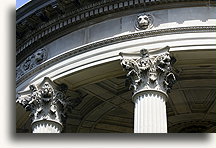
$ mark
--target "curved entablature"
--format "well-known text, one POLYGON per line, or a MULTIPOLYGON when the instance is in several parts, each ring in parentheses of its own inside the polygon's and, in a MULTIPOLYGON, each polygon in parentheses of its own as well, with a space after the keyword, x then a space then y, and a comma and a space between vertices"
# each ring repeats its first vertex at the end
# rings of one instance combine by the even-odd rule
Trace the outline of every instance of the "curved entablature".
POLYGON ((16 51, 17 55, 17 64, 21 63, 27 56, 34 52, 35 52, 36 48, 40 48, 48 43, 49 43, 60 37, 77 30, 100 22, 106 20, 116 18, 120 16, 131 15, 131 14, 147 12, 155 10, 186 7, 203 6, 211 7, 215 5, 215 1, 212 0, 198 1, 187 0, 183 1, 175 1, 175 2, 168 0, 164 1, 158 1, 153 0, 149 1, 145 0, 120 0, 116 1, 112 0, 103 0, 88 1, 76 0, 72 1, 56 0, 50 1, 40 1, 36 4, 34 1, 30 2, 19 9, 18 8, 17 15, 16 35, 17 43, 16 51))
POLYGON ((143 133, 189 132, 215 132, 215 87, 216 83, 215 79, 216 41, 215 35, 216 27, 215 1, 211 0, 179 0, 174 1, 170 0, 82 0, 39 0, 30 2, 17 10, 17 36, 16 97, 17 107, 16 132, 25 132, 29 131, 38 132, 128 132, 143 133), (33 123, 28 116, 29 112, 33 116, 33 123), (129 91, 130 85, 133 89, 129 91))
POLYGON ((39 49, 17 67, 17 73, 16 77, 18 89, 19 88, 27 87, 23 84, 28 84, 28 82, 34 82, 43 77, 48 75, 54 80, 67 75, 74 72, 77 72, 83 69, 120 59, 119 53, 124 51, 137 52, 141 49, 144 48, 151 50, 167 46, 170 46, 170 50, 173 54, 177 54, 182 52, 181 59, 183 54, 189 51, 200 51, 196 53, 204 53, 201 51, 211 52, 213 53, 215 49, 215 34, 214 32, 216 28, 213 26, 207 26, 205 27, 191 27, 168 29, 151 31, 134 33, 126 35, 119 36, 99 41, 76 48, 70 50, 59 54, 59 55, 49 58, 52 53, 53 55, 53 49, 49 46, 39 49))

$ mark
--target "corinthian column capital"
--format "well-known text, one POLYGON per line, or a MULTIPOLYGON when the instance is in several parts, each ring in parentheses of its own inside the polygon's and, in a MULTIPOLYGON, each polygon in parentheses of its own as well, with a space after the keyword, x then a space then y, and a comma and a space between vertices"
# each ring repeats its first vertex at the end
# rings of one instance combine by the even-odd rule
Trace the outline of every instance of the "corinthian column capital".
MULTIPOLYGON (((53 123, 53 125, 58 125, 58 127, 56 127, 59 133, 62 129, 62 121, 65 115, 67 104, 68 106, 68 101, 65 96, 64 94, 67 88, 65 85, 60 85, 62 86, 57 85, 48 78, 46 76, 44 79, 38 86, 32 85, 29 86, 30 90, 25 92, 21 92, 19 93, 19 97, 16 102, 22 105, 26 110, 31 112, 32 122, 33 127, 35 125, 34 124, 39 122, 42 123, 41 121, 47 121, 48 126, 50 126, 50 123, 53 123)), ((44 126, 46 125, 41 125, 44 126)))
POLYGON ((133 56, 128 56, 124 53, 120 53, 121 57, 122 57, 121 62, 121 64, 126 71, 128 72, 127 74, 127 78, 126 82, 130 85, 130 88, 134 90, 134 94, 135 94, 142 91, 153 90, 159 91, 165 94, 170 90, 175 81, 176 80, 174 75, 172 72, 172 65, 174 62, 173 58, 170 57, 169 48, 168 46, 166 47, 153 52, 148 52, 148 50, 144 49, 140 50, 140 53, 134 57, 135 53, 133 56))

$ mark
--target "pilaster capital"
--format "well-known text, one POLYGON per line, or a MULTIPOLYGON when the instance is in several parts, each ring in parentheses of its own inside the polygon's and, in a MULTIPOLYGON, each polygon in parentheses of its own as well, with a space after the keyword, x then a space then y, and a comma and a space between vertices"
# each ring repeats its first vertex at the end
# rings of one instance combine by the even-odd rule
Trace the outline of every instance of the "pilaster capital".
POLYGON ((135 94, 142 91, 152 90, 155 91, 159 91, 165 94, 170 91, 171 87, 175 83, 176 79, 173 73, 172 72, 172 65, 175 61, 175 59, 171 57, 169 52, 169 48, 168 46, 166 47, 153 52, 149 52, 147 49, 143 49, 139 51, 141 52, 135 56, 131 54, 121 53, 119 54, 122 58, 121 60, 121 64, 124 70, 127 71, 127 75, 126 84, 130 85, 129 89, 133 89, 134 93, 135 94), (127 56, 130 55, 132 56, 127 56))
POLYGON ((65 95, 66 89, 67 91, 67 86, 65 85, 58 85, 56 84, 47 77, 44 78, 44 79, 38 86, 32 85, 29 86, 30 89, 27 91, 18 93, 19 96, 16 102, 22 105, 26 110, 31 112, 30 116, 32 117, 32 124, 36 122, 41 121, 47 120, 50 122, 54 122, 60 124, 62 127, 62 121, 65 116, 65 111, 66 113, 67 108, 70 103, 67 99, 65 95))

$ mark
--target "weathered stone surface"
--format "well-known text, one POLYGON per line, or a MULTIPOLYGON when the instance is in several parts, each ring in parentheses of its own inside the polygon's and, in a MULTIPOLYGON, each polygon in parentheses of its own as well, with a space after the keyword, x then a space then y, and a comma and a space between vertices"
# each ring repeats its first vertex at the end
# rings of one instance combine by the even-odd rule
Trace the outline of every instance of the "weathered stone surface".
POLYGON ((27 73, 32 69, 33 69, 39 65, 47 59, 47 52, 46 48, 42 48, 40 49, 39 49, 23 61, 16 69, 16 80, 17 80, 21 77, 26 73, 27 73))
POLYGON ((62 124, 63 118, 64 117, 65 117, 66 108, 69 102, 68 101, 64 94, 66 87, 65 88, 58 86, 52 82, 49 78, 46 77, 39 86, 32 85, 28 86, 30 87, 29 93, 28 91, 27 95, 22 95, 22 93, 20 93, 20 95, 16 102, 22 105, 26 110, 31 112, 30 116, 32 117, 32 123, 44 120, 47 120, 55 122, 62 124))
POLYGON ((173 61, 168 51, 170 47, 164 47, 168 49, 167 50, 166 52, 159 53, 161 54, 152 55, 145 49, 140 50, 140 58, 136 59, 132 59, 132 58, 128 59, 126 58, 121 54, 122 57, 121 64, 126 71, 128 72, 127 75, 127 79, 126 83, 130 85, 130 87, 129 88, 134 90, 134 93, 147 90, 154 90, 161 91, 165 93, 170 90, 175 81, 175 77, 172 71, 171 65, 173 64, 173 61))

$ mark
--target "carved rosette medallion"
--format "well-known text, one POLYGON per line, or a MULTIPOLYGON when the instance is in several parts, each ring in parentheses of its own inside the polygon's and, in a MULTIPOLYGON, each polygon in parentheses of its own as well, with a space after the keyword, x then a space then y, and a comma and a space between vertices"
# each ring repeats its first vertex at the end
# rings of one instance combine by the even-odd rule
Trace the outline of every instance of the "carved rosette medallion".
POLYGON ((30 89, 29 91, 22 94, 21 92, 16 102, 22 105, 26 110, 31 112, 30 116, 32 117, 32 124, 39 121, 43 121, 46 120, 60 124, 62 126, 64 116, 65 118, 65 113, 70 102, 69 102, 65 96, 65 92, 68 88, 64 85, 59 86, 52 82, 49 78, 45 77, 41 84, 37 87, 34 85, 29 85, 30 89))
POLYGON ((40 48, 42 49, 39 49, 31 55, 24 60, 20 65, 16 67, 16 80, 20 79, 23 75, 32 69, 36 67, 47 59, 47 52, 45 48, 40 48))
POLYGON ((121 64, 126 71, 128 72, 127 75, 126 83, 130 85, 129 88, 134 90, 134 94, 142 91, 153 90, 159 91, 165 93, 169 92, 169 91, 176 80, 174 74, 173 75, 171 66, 174 62, 174 58, 171 58, 170 55, 169 51, 169 47, 167 47, 163 48, 167 51, 157 54, 153 54, 149 53, 145 48, 140 51, 139 58, 133 59, 135 58, 127 58, 123 56, 123 53, 120 53, 121 57, 122 55, 121 64))
POLYGON ((138 30, 144 30, 149 29, 153 27, 153 22, 154 20, 152 15, 151 14, 143 13, 141 14, 139 14, 136 19, 135 22, 135 29, 138 30))

